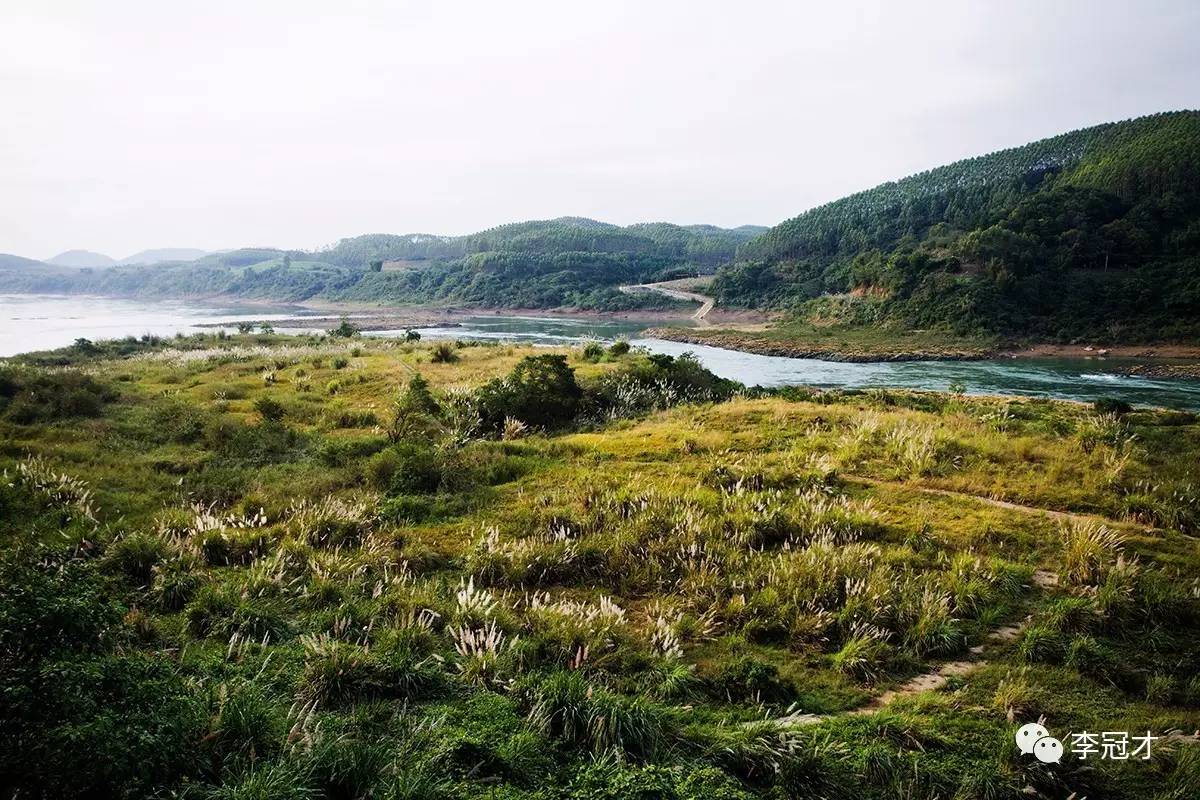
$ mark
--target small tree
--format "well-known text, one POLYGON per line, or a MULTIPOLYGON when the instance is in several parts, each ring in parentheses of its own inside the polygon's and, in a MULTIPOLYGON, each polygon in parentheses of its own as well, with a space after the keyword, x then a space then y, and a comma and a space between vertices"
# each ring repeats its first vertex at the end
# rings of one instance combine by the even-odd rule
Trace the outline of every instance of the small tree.
POLYGON ((328 335, 335 338, 351 338, 360 334, 360 329, 351 323, 347 317, 343 316, 340 320, 339 325, 335 328, 328 331, 328 335))
POLYGON ((429 387, 428 383, 419 373, 410 379, 406 388, 395 401, 393 419, 388 429, 388 438, 394 442, 417 436, 427 437, 439 429, 438 417, 440 408, 429 387))
POLYGON ((405 330, 404 339, 407 342, 416 342, 421 340, 421 334, 417 331, 411 328, 405 330))
POLYGON ((369 261, 369 268, 371 272, 382 272, 383 266, 383 261, 378 259, 369 261))

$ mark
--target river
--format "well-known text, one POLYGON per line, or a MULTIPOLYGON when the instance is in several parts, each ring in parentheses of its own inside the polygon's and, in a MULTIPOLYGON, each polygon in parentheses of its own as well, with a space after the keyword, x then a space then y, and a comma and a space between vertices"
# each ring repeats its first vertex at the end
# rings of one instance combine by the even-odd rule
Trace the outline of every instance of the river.
MULTIPOLYGON (((461 327, 419 328, 424 338, 479 339, 562 345, 627 338, 635 346, 673 355, 691 352, 713 373, 751 385, 773 386, 790 385, 850 388, 885 387, 943 390, 960 383, 969 394, 1017 395, 1089 401, 1105 396, 1137 404, 1200 411, 1200 381, 1160 380, 1120 376, 1115 372, 1131 362, 1108 358, 1031 358, 973 361, 849 363, 755 355, 711 347, 642 338, 639 332, 662 321, 635 322, 589 318, 485 315, 461 318, 461 327)), ((296 307, 165 301, 142 301, 107 298, 0 295, 0 356, 64 346, 81 337, 95 340, 150 333, 161 336, 214 330, 208 324, 226 322, 232 331, 239 320, 280 320, 314 312, 296 307)), ((368 335, 391 336, 401 331, 377 331, 368 335)))

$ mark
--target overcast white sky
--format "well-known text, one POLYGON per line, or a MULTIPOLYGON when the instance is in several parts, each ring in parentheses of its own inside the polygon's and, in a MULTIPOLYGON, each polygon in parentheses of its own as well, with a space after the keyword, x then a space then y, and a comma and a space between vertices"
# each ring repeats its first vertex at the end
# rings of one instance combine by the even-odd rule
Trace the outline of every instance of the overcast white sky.
POLYGON ((0 250, 43 259, 68 248, 86 248, 121 257, 146 247, 318 246, 365 232, 462 233, 521 219, 582 215, 624 224, 641 221, 774 224, 818 203, 922 169, 1086 125, 1159 111, 1200 106, 1200 2, 1136 2, 794 2, 593 2, 217 2, 2 0, 0 60, 0 250))

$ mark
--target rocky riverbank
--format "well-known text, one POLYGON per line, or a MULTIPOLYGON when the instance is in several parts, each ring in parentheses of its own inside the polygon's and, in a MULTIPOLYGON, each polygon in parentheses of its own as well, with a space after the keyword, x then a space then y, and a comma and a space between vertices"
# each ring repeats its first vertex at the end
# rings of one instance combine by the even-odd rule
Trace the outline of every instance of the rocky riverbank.
POLYGON ((1134 377, 1161 379, 1192 380, 1200 380, 1200 363, 1188 363, 1184 364, 1172 363, 1155 363, 1151 364, 1140 364, 1116 370, 1119 374, 1134 377))

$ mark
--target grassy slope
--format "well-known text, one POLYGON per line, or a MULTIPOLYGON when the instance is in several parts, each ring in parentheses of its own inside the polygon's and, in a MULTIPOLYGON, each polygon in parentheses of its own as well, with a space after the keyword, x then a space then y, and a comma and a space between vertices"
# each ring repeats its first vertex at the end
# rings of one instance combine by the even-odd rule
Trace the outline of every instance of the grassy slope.
MULTIPOLYGON (((457 796, 552 797, 569 784, 568 796, 739 797, 1014 796, 1028 784, 1051 796, 1144 797, 1197 780, 1194 762, 1163 750, 1154 760, 1038 768, 1014 753, 1009 713, 1024 721, 1045 714, 1052 731, 1195 729, 1200 723, 1195 601, 1185 577, 1200 568, 1195 537, 1140 522, 1197 530, 1192 464, 1200 450, 1200 425, 1189 415, 1139 412, 1120 422, 1068 404, 890 393, 769 397, 676 408, 587 430, 454 448, 454 479, 436 494, 402 498, 371 483, 389 400, 415 371, 439 394, 507 373, 530 349, 464 347, 456 364, 433 364, 425 345, 248 338, 88 366, 118 392, 99 418, 28 424, 0 421, 0 463, 10 470, 33 457, 92 486, 98 526, 72 512, 68 496, 13 480, 1 529, 8 562, 35 536, 49 543, 85 539, 78 565, 119 609, 98 663, 133 676, 106 709, 45 712, 82 715, 52 729, 51 754, 4 737, 0 763, 32 776, 75 770, 102 793, 109 782, 134 792, 188 778, 195 796, 457 796), (901 698, 875 715, 840 716, 1031 614, 1026 632, 940 691, 901 698), (1104 517, 1127 538, 1124 549, 1087 540, 1087 520, 1070 535, 1044 514, 989 505, 973 496, 1104 517), (254 403, 265 396, 280 402, 293 440, 274 451, 234 445, 265 432, 254 403), (830 718, 790 733, 748 723, 794 705, 830 718), (497 656, 464 645, 461 631, 495 624, 507 637, 497 656), (103 775, 73 761, 100 736, 115 743, 103 775), (1039 590, 1030 581, 1035 568, 1063 573, 1062 586, 1039 590), (343 500, 319 513, 294 509, 329 496, 343 500), (251 518, 244 528, 212 522, 213 515, 251 518), (560 672, 574 658, 583 670, 560 672)), ((573 353, 572 363, 585 383, 638 357, 586 363, 573 353)))

